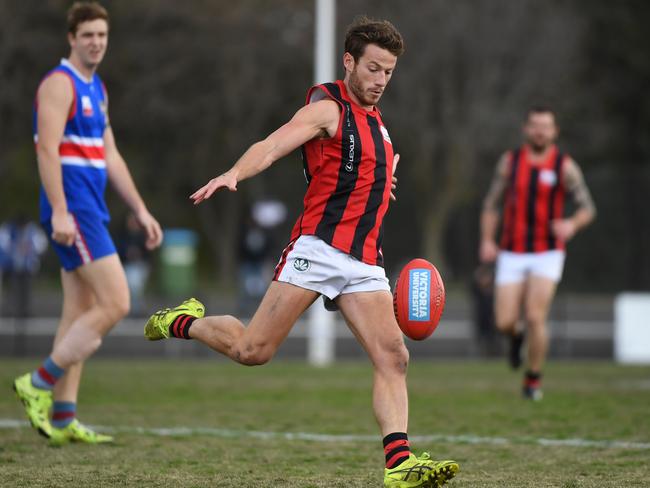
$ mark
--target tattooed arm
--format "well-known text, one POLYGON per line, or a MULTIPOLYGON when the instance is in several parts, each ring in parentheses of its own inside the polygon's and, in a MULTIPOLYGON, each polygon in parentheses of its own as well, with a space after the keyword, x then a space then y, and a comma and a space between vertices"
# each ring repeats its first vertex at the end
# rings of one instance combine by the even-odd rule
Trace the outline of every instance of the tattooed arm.
POLYGON ((479 257, 481 262, 491 262, 496 259, 498 251, 498 246, 496 242, 496 234, 499 221, 499 206, 506 188, 507 184, 509 160, 509 153, 504 153, 499 160, 497 167, 488 192, 483 202, 483 207, 480 219, 480 228, 481 240, 479 252, 479 257))
POLYGON ((573 159, 569 158, 564 165, 562 174, 563 182, 568 192, 572 194, 577 209, 571 217, 553 221, 552 228, 555 235, 562 240, 567 241, 571 239, 577 231, 589 225, 594 219, 596 215, 596 208, 579 166, 573 159))

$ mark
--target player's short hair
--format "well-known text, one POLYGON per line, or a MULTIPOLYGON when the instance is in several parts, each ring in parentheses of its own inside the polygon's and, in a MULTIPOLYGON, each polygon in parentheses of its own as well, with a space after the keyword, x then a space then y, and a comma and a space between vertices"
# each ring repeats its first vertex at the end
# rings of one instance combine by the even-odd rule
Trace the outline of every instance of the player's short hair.
POLYGON ((526 114, 526 121, 528 121, 531 115, 537 114, 550 113, 556 121, 557 116, 554 110, 550 106, 546 105, 539 104, 530 106, 526 114))
POLYGON ((109 20, 109 16, 107 10, 97 2, 91 1, 76 1, 69 9, 67 15, 68 32, 73 35, 76 34, 78 27, 81 23, 100 19, 105 20, 108 24, 109 20))
POLYGON ((352 24, 348 27, 345 38, 345 51, 351 54, 356 62, 363 55, 368 44, 374 44, 383 49, 387 50, 396 56, 400 56, 405 51, 405 44, 401 34, 392 23, 386 20, 377 20, 362 16, 356 18, 352 24))

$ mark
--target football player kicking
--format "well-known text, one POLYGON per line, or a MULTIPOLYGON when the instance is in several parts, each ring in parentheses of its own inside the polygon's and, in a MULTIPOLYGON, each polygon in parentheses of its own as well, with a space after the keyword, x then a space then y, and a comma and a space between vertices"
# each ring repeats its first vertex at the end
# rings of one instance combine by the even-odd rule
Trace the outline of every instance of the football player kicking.
POLYGON ((383 436, 385 457, 384 486, 398 488, 443 486, 460 469, 455 461, 434 461, 425 453, 419 457, 412 455, 407 435, 408 411, 406 375, 409 356, 393 312, 392 297, 384 269, 381 249, 383 222, 392 195, 394 170, 398 160, 377 106, 404 49, 402 37, 391 23, 361 18, 349 27, 345 40, 344 79, 312 87, 308 92, 305 106, 287 123, 263 140, 252 145, 229 171, 211 180, 190 197, 198 205, 221 189, 236 191, 238 183, 259 173, 302 145, 305 172, 308 182, 303 211, 296 223, 288 245, 282 254, 271 284, 247 328, 233 316, 204 316, 204 307, 198 300, 190 299, 174 309, 166 309, 153 314, 145 326, 146 338, 156 340, 171 337, 197 340, 243 365, 262 365, 270 360, 300 315, 321 295, 335 302, 351 330, 369 356, 374 368, 373 408, 383 436))

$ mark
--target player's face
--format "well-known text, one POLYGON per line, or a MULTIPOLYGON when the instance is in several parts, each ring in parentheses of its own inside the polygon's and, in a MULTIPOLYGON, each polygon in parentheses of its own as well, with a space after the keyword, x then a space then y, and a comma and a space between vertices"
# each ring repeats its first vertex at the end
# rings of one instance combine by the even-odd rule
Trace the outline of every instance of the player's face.
POLYGON ((381 97, 387 85, 391 78, 397 62, 397 57, 388 51, 374 44, 370 44, 366 46, 364 54, 355 62, 353 57, 347 52, 344 57, 344 63, 348 77, 349 87, 353 94, 359 101, 362 106, 369 107, 376 105, 381 97))
POLYGON ((529 114, 528 120, 524 126, 524 133, 527 143, 536 151, 541 152, 555 142, 558 134, 558 130, 553 113, 548 112, 542 112, 529 114))
POLYGON ((102 19, 95 19, 95 20, 84 22, 78 25, 76 33, 67 35, 72 51, 72 55, 76 56, 82 64, 90 68, 94 68, 100 64, 106 51, 108 40, 108 25, 106 21, 102 19))

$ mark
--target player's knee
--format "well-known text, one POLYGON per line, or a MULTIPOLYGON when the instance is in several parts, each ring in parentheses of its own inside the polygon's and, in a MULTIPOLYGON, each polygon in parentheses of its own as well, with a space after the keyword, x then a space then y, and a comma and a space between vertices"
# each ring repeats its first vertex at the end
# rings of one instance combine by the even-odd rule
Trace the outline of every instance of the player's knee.
POLYGON ((124 301, 115 302, 113 307, 114 313, 114 321, 116 322, 122 319, 128 315, 130 311, 130 301, 128 298, 124 301))
POLYGON ((510 333, 515 329, 517 320, 514 318, 506 316, 498 316, 498 314, 495 318, 495 325, 498 331, 505 333, 510 333))
POLYGON ((396 369, 400 374, 406 374, 410 358, 409 351, 403 343, 402 344, 398 351, 395 352, 394 357, 394 361, 396 369))
POLYGON ((130 310, 130 298, 127 293, 125 296, 117 296, 104 300, 101 305, 105 312, 107 318, 112 324, 116 323, 129 314, 130 310))
POLYGON ((124 301, 120 302, 120 303, 116 308, 116 313, 120 316, 120 320, 121 319, 125 317, 130 313, 131 307, 130 298, 127 297, 124 301))
POLYGON ((386 343, 382 345, 381 350, 377 358, 374 359, 374 363, 381 369, 387 369, 394 373, 402 374, 406 374, 409 361, 409 352, 404 343, 403 339, 401 338, 386 343))
POLYGON ((259 366, 268 363, 271 359, 273 355, 265 353, 262 351, 254 351, 252 352, 247 352, 243 353, 239 356, 238 361, 242 364, 248 366, 259 366))
POLYGON ((528 310, 526 313, 526 320, 529 327, 543 327, 545 322, 545 315, 542 311, 536 310, 528 310))
POLYGON ((237 362, 247 366, 257 366, 266 364, 272 359, 274 351, 269 347, 258 345, 253 345, 249 344, 239 348, 235 351, 234 358, 237 362))

